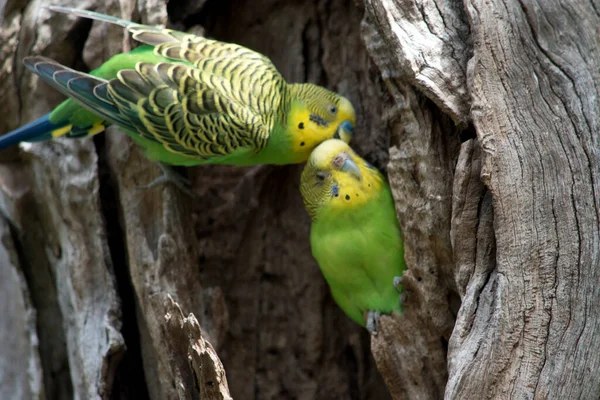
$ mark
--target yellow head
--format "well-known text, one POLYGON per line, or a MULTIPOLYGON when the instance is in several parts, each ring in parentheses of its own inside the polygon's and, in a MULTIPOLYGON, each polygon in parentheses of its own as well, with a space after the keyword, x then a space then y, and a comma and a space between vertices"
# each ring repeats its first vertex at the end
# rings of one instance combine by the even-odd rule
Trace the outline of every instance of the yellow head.
POLYGON ((298 162, 303 162, 308 158, 314 148, 326 139, 337 138, 349 143, 352 137, 356 122, 355 111, 350 101, 341 95, 314 84, 291 84, 290 91, 293 99, 287 122, 287 129, 291 134, 291 151, 298 156, 298 162))
POLYGON ((302 173, 300 189, 307 210, 313 221, 322 209, 327 208, 327 212, 346 211, 366 203, 375 195, 379 193, 384 182, 383 177, 378 171, 355 153, 346 142, 335 139, 331 139, 323 142, 312 152, 302 173))

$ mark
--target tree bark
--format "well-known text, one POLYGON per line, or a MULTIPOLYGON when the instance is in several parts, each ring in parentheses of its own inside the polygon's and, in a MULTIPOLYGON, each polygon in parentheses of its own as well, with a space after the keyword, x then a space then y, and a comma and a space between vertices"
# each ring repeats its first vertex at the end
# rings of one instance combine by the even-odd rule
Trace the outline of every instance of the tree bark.
MULTIPOLYGON (((446 392, 448 398, 476 392, 489 396, 508 394, 517 398, 599 398, 600 381, 585 378, 600 365, 598 326, 600 322, 598 284, 600 276, 600 158, 599 120, 600 48, 598 4, 587 2, 475 1, 464 2, 472 28, 474 56, 469 63, 469 85, 473 101, 472 116, 483 156, 480 176, 492 198, 494 244, 488 238, 462 249, 472 256, 475 271, 487 270, 484 274, 472 273, 470 281, 462 285, 463 302, 449 350, 449 381, 446 392)), ((457 274, 466 275, 474 268, 470 262, 457 266, 457 274)))
MULTIPOLYGON (((300 166, 242 168, 207 166, 185 169, 199 198, 191 199, 170 186, 140 190, 160 173, 116 127, 93 139, 51 141, 0 153, 0 292, 2 296, 0 330, 0 398, 387 399, 492 398, 600 398, 600 384, 593 374, 600 366, 599 338, 600 224, 600 156, 598 88, 600 83, 600 4, 582 1, 450 0, 302 0, 178 1, 88 0, 83 4, 68 0, 61 5, 90 9, 148 24, 159 24, 245 45, 269 56, 287 80, 316 82, 351 98, 359 117, 353 148, 389 176, 405 241, 404 314, 382 317, 374 336, 350 322, 333 302, 308 246, 309 224, 298 190, 300 166)), ((80 70, 95 68, 112 55, 136 45, 121 28, 42 10, 42 1, 7 0, 0 3, 0 89, 2 133, 43 115, 63 98, 24 69, 20 59, 27 55, 45 55, 80 70)))

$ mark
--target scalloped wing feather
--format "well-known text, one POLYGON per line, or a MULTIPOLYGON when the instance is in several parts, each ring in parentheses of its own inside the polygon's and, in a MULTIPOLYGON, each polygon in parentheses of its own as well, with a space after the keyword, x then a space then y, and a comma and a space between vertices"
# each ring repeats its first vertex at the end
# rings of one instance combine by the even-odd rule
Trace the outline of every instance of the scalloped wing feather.
MULTIPOLYGON (((176 61, 153 64, 138 63, 135 70, 121 70, 116 78, 93 89, 101 99, 109 98, 111 103, 103 107, 116 107, 121 115, 113 115, 110 120, 127 127, 146 139, 162 144, 168 151, 191 157, 206 159, 233 153, 240 146, 250 147, 258 151, 264 147, 275 124, 281 116, 280 106, 287 84, 269 59, 263 55, 238 45, 220 42, 181 32, 143 25, 90 11, 51 6, 52 10, 120 25, 132 33, 134 39, 155 46, 154 53, 176 61)), ((79 95, 63 88, 62 92, 81 101, 88 101, 87 108, 99 105, 97 98, 87 96, 85 100, 79 95)), ((93 81, 81 82, 78 86, 93 85, 93 81)), ((83 89, 85 93, 90 92, 91 86, 83 89)))

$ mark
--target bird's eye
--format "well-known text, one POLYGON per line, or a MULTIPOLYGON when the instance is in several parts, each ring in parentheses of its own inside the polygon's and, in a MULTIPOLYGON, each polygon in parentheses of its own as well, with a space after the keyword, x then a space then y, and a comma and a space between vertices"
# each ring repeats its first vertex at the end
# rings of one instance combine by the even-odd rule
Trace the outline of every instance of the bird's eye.
POLYGON ((337 110, 336 106, 332 105, 331 105, 329 109, 332 114, 334 114, 338 111, 337 110))
POLYGON ((319 182, 323 182, 326 178, 327 177, 327 173, 323 171, 318 171, 316 175, 317 179, 319 182))

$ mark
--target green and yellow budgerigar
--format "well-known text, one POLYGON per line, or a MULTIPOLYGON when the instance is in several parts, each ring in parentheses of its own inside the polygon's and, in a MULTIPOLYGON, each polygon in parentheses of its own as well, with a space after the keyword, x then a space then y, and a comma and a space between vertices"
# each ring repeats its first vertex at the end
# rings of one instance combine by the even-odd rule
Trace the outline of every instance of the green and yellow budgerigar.
POLYGON ((310 239, 312 252, 330 288, 334 300, 352 320, 361 325, 369 327, 378 313, 401 312, 399 294, 394 285, 394 278, 401 275, 405 267, 401 232, 395 211, 393 198, 388 184, 382 174, 360 157, 344 141, 332 139, 322 142, 312 153, 302 173, 300 189, 307 210, 312 220, 310 239))
POLYGON ((221 42, 177 31, 143 25, 89 11, 52 6, 50 10, 120 25, 133 34, 133 38, 146 44, 130 52, 114 56, 97 69, 88 74, 76 71, 45 57, 29 57, 24 60, 26 67, 69 98, 47 115, 0 138, 0 149, 22 141, 40 141, 62 136, 75 138, 100 133, 110 124, 118 125, 144 149, 150 159, 172 165, 189 166, 204 164, 252 165, 259 164, 288 164, 305 162, 316 145, 329 138, 336 137, 349 142, 355 126, 355 113, 350 100, 315 84, 288 84, 267 57, 238 45, 221 42))

